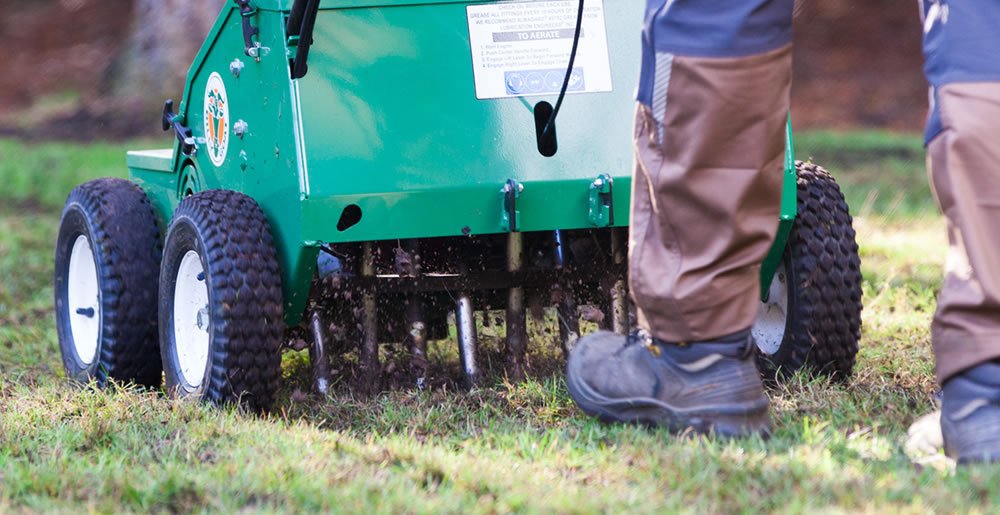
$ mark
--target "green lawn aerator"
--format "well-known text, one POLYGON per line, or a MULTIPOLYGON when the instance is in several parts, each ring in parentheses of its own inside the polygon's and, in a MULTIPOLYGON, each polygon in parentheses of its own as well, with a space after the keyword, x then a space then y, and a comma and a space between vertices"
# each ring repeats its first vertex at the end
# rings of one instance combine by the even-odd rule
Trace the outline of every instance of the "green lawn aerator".
MULTIPOLYGON (((578 0, 526 1, 438 0, 236 0, 225 7, 191 68, 181 104, 165 103, 162 126, 177 135, 173 149, 129 152, 130 181, 103 178, 78 186, 69 196, 62 217, 55 258, 55 301, 60 346, 67 377, 104 384, 110 379, 159 387, 164 378, 171 394, 267 408, 278 386, 282 350, 292 342, 308 342, 318 391, 326 391, 331 358, 346 352, 357 353, 361 388, 377 390, 381 376, 379 346, 392 342, 409 351, 414 385, 425 382, 428 340, 447 338, 452 312, 465 381, 478 381, 476 311, 506 309, 506 373, 515 380, 525 374, 526 305, 554 306, 565 351, 578 337, 581 306, 597 306, 607 327, 624 334, 630 327, 626 264, 635 80, 638 76, 642 3, 587 0, 580 12, 578 0)), ((762 305, 754 332, 767 373, 792 372, 804 366, 842 376, 851 373, 859 339, 861 284, 857 247, 845 200, 830 175, 815 165, 794 162, 789 132, 779 236, 762 269, 762 305)))

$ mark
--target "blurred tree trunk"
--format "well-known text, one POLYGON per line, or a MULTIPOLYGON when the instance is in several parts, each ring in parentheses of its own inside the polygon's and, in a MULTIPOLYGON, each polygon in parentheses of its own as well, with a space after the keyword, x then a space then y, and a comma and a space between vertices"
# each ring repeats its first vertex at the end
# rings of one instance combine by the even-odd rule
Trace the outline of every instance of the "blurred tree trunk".
POLYGON ((224 5, 232 0, 134 0, 132 11, 132 29, 125 49, 120 57, 112 88, 115 95, 127 99, 144 98, 143 103, 151 101, 161 102, 166 98, 180 99, 188 69, 224 5))

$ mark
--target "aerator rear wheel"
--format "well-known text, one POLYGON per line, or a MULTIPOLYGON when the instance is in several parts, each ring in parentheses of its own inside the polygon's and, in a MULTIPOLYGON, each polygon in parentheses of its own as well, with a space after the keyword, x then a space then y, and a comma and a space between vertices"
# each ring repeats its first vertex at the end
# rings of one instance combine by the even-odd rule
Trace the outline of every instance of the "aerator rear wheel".
POLYGON ((159 320, 162 358, 168 392, 176 397, 197 397, 216 404, 237 403, 254 410, 265 410, 271 407, 280 376, 280 349, 283 332, 283 301, 277 257, 269 226, 259 206, 250 198, 237 192, 214 190, 194 194, 181 202, 168 229, 160 275, 159 320))
POLYGON ((771 284, 767 301, 761 304, 759 315, 752 331, 757 344, 759 361, 765 376, 786 377, 803 368, 836 378, 847 378, 852 372, 860 338, 862 281, 858 248, 850 214, 844 197, 833 177, 824 169, 812 163, 796 162, 798 213, 779 267, 771 284))
POLYGON ((156 306, 158 273, 161 251, 156 220, 148 198, 138 186, 126 180, 106 178, 83 183, 70 193, 62 213, 56 247, 54 281, 56 323, 64 369, 68 378, 82 382, 94 381, 104 387, 109 379, 154 387, 160 384, 161 373, 158 348, 156 306))

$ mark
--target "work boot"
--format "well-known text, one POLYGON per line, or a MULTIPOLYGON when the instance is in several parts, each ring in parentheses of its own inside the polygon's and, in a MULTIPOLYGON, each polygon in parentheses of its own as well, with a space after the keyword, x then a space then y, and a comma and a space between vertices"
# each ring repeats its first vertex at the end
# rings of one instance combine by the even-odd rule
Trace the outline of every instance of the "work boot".
POLYGON ((570 394, 584 412, 606 422, 640 423, 668 427, 673 433, 691 429, 699 433, 735 437, 769 432, 768 402, 754 358, 754 348, 749 330, 712 341, 683 344, 672 344, 655 339, 642 330, 627 337, 601 331, 582 338, 571 352, 567 365, 567 383, 570 394))
POLYGON ((946 381, 942 389, 941 420, 941 428, 945 453, 956 460, 961 464, 987 462, 991 463, 1000 461, 1000 363, 988 362, 964 371, 946 381))

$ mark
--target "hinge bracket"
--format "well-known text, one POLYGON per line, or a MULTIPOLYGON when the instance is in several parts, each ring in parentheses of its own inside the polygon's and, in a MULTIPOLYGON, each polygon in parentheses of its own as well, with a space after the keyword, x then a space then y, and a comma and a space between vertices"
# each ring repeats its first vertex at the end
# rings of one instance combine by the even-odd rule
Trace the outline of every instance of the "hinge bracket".
POLYGON ((256 15, 258 11, 256 7, 250 4, 250 0, 233 0, 239 8, 242 19, 242 29, 245 47, 245 54, 260 63, 262 55, 266 55, 269 51, 267 47, 262 47, 259 41, 259 29, 252 24, 252 17, 256 15))
POLYGON ((590 221, 594 226, 601 227, 608 227, 614 225, 613 186, 613 179, 607 174, 601 174, 592 182, 590 186, 588 208, 588 216, 590 221))
POLYGON ((509 179, 499 191, 499 196, 501 211, 500 225, 502 230, 510 232, 516 232, 520 230, 520 212, 517 208, 517 201, 524 189, 524 185, 513 179, 509 179))

